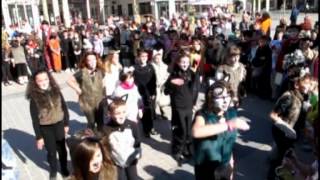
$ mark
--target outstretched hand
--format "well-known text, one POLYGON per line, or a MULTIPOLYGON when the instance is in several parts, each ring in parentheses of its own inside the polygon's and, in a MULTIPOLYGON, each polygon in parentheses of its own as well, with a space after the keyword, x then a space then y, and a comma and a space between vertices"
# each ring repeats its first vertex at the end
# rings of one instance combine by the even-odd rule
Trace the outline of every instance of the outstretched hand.
POLYGON ((232 121, 233 125, 236 129, 238 129, 246 131, 250 129, 250 126, 247 122, 251 121, 249 119, 242 116, 239 117, 235 118, 236 119, 232 121))

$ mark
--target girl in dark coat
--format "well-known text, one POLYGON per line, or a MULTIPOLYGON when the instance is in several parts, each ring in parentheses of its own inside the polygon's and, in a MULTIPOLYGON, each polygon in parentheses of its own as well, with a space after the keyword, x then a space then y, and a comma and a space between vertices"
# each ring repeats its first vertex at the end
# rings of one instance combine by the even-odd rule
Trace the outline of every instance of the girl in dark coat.
POLYGON ((69 176, 69 172, 67 166, 67 152, 65 144, 65 136, 68 132, 69 128, 69 116, 66 104, 58 86, 53 78, 47 71, 43 70, 38 70, 33 76, 32 80, 29 82, 26 95, 27 99, 30 100, 30 111, 34 130, 35 132, 37 149, 42 150, 44 145, 48 153, 47 156, 50 168, 50 179, 56 179, 57 173, 57 162, 56 153, 58 150, 59 158, 60 162, 61 172, 63 176, 69 176))

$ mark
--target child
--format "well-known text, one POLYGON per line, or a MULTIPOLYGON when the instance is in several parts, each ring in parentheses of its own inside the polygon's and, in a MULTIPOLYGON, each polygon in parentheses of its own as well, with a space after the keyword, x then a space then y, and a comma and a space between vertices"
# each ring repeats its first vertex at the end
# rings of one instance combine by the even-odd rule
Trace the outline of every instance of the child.
POLYGON ((106 157, 106 153, 101 143, 97 138, 91 137, 85 137, 76 147, 74 152, 73 167, 74 169, 73 176, 69 179, 74 180, 85 180, 102 179, 106 179, 115 180, 116 178, 115 169, 113 169, 113 165, 111 161, 106 157))
POLYGON ((154 102, 156 93, 156 78, 155 71, 151 64, 147 64, 148 58, 148 53, 145 49, 140 49, 139 51, 139 55, 138 64, 134 66, 134 71, 133 73, 136 86, 137 84, 138 90, 139 92, 142 97, 144 106, 142 119, 143 130, 146 137, 150 137, 150 135, 154 135, 158 134, 153 127, 153 122, 155 118, 154 102))
POLYGON ((241 118, 236 117, 237 114, 235 109, 230 108, 233 93, 229 84, 226 81, 220 80, 213 83, 209 88, 206 94, 206 101, 202 110, 197 113, 192 129, 192 134, 194 138, 195 154, 194 158, 195 162, 195 176, 196 180, 204 180, 221 179, 216 177, 219 173, 218 169, 228 170, 230 171, 223 175, 225 179, 233 179, 232 176, 233 161, 232 154, 232 148, 235 142, 237 133, 236 129, 247 130, 249 129, 249 125, 241 118))
POLYGON ((188 53, 182 52, 172 72, 165 84, 165 93, 170 95, 172 111, 172 150, 173 155, 176 160, 180 163, 184 158, 184 156, 191 156, 191 142, 192 144, 191 128, 193 113, 193 108, 196 102, 199 89, 197 89, 199 81, 199 77, 191 70, 190 65, 190 58, 188 53))
POLYGON ((30 100, 30 112, 33 126, 35 134, 37 149, 42 150, 44 145, 48 152, 47 157, 50 168, 50 179, 56 179, 57 173, 57 160, 56 153, 58 152, 59 156, 61 171, 63 176, 65 177, 69 176, 69 172, 67 166, 67 152, 65 144, 65 136, 69 130, 69 115, 66 103, 59 88, 57 84, 53 78, 50 73, 44 70, 38 70, 33 76, 32 80, 28 84, 26 95, 27 99, 30 100))
POLYGON ((240 61, 239 63, 241 51, 240 48, 235 45, 231 45, 227 48, 223 65, 219 66, 216 73, 216 76, 220 73, 224 72, 230 75, 230 80, 229 82, 231 86, 231 90, 232 90, 234 94, 233 101, 237 107, 239 104, 240 96, 239 88, 241 85, 241 81, 242 83, 245 79, 246 75, 246 70, 244 66, 240 61))
POLYGON ((140 137, 137 124, 131 121, 126 118, 126 103, 124 99, 120 98, 114 98, 112 102, 108 106, 108 114, 110 117, 111 121, 104 127, 103 131, 104 137, 108 139, 107 145, 111 152, 111 157, 118 170, 118 180, 125 180, 127 179, 134 180, 138 179, 137 168, 137 164, 138 160, 141 156, 141 150, 140 143, 141 145, 140 137))
POLYGON ((138 91, 138 89, 134 82, 133 71, 133 67, 128 68, 126 66, 121 73, 120 78, 120 82, 117 86, 113 93, 112 97, 121 97, 125 95, 127 96, 126 107, 131 110, 127 112, 126 118, 136 123, 138 123, 138 119, 142 118, 142 112, 143 104, 142 99, 138 91))

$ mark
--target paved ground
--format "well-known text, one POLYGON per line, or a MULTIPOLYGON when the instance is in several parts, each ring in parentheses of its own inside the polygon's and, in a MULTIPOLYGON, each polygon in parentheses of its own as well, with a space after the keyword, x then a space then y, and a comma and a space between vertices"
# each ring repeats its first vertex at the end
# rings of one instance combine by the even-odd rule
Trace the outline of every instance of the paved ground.
MULTIPOLYGON (((15 152, 21 179, 40 180, 48 179, 48 165, 46 161, 46 154, 44 150, 40 151, 36 149, 33 129, 29 112, 29 104, 24 95, 26 86, 16 85, 7 87, 2 86, 2 122, 2 138, 6 139, 13 148, 15 152)), ((250 119, 251 130, 247 132, 239 134, 234 150, 234 154, 236 162, 235 180, 261 180, 266 179, 267 162, 267 158, 271 148, 272 140, 270 128, 271 126, 268 116, 272 106, 272 103, 268 101, 263 101, 254 96, 250 95, 243 103, 240 113, 250 119)), ((192 164, 185 164, 179 168, 176 163, 170 156, 170 139, 171 135, 170 128, 170 122, 163 120, 157 120, 155 124, 156 128, 161 134, 150 139, 144 139, 142 144, 143 156, 138 165, 138 172, 141 179, 177 180, 181 179, 188 180, 193 180, 193 168, 192 164)), ((68 106, 70 115, 70 134, 85 127, 85 118, 79 109, 75 94, 65 83, 71 73, 62 73, 53 75, 60 85, 68 106)), ((276 17, 276 13, 270 15, 276 17)))
MULTIPOLYGON (((45 151, 38 151, 35 146, 34 134, 29 113, 29 104, 24 96, 25 86, 15 85, 14 86, 2 88, 2 126, 3 136, 15 150, 21 177, 28 177, 22 179, 42 180, 48 178, 48 165, 46 162, 46 155, 45 151)), ((265 164, 271 141, 270 130, 270 123, 266 117, 271 107, 271 103, 262 101, 251 95, 244 103, 243 109, 239 112, 251 119, 252 130, 239 136, 238 143, 235 147, 235 157, 237 164, 236 179, 255 179, 263 177, 265 173, 265 166, 259 166, 254 171, 250 171, 250 162, 255 162, 261 164, 265 164)), ((157 129, 161 134, 150 139, 144 139, 142 147, 143 151, 143 156, 138 165, 139 176, 143 179, 184 179, 186 180, 193 179, 193 168, 192 164, 186 164, 179 168, 176 163, 170 156, 170 139, 171 135, 170 128, 170 121, 161 120, 157 120, 155 124, 157 129)), ((53 74, 61 86, 63 94, 67 102, 69 108, 70 118, 70 134, 85 127, 85 119, 83 115, 80 111, 77 103, 75 93, 65 83, 66 79, 72 74, 67 73, 53 74)))

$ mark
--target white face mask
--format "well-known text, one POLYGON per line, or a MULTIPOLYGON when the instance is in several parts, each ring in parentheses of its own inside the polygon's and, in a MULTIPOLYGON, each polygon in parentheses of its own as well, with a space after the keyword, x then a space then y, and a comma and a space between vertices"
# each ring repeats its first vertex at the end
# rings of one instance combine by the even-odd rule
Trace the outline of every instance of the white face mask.
POLYGON ((189 68, 190 64, 190 59, 188 57, 185 57, 181 58, 178 64, 180 68, 184 71, 185 71, 189 68))
POLYGON ((217 95, 219 96, 213 98, 213 102, 214 106, 222 111, 227 111, 227 110, 229 107, 231 101, 231 97, 230 94, 227 93, 227 89, 217 88, 213 91, 221 91, 219 92, 221 93, 217 92, 216 93, 221 95, 217 95), (223 91, 222 93, 220 92, 223 91))

